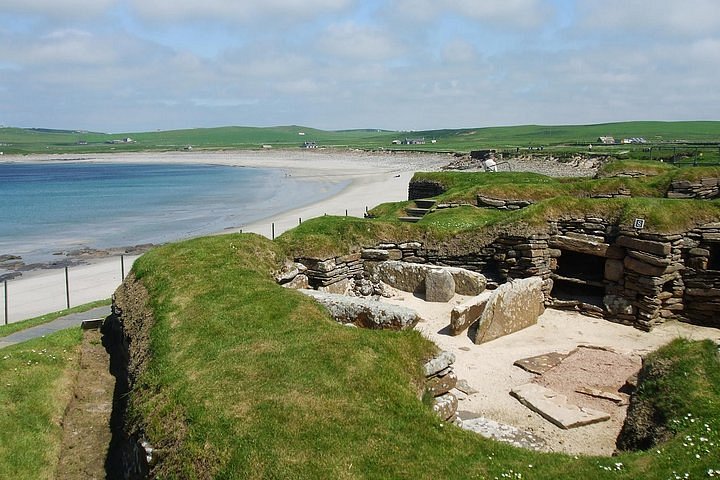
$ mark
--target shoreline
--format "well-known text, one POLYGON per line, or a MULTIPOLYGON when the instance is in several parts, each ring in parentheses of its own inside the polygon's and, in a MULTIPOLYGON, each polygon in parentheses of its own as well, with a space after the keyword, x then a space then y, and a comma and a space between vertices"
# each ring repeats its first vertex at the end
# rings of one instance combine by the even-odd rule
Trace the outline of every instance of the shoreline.
MULTIPOLYGON (((81 156, 74 154, 57 154, 9 155, 2 159, 2 163, 54 163, 71 162, 171 164, 199 164, 283 170, 287 176, 317 182, 320 187, 350 182, 338 192, 305 206, 294 207, 239 225, 229 225, 222 230, 201 235, 216 235, 241 232, 261 234, 271 239, 274 227, 275 237, 308 219, 324 215, 345 215, 362 217, 366 209, 385 202, 406 200, 408 183, 416 170, 437 170, 452 160, 448 154, 407 153, 320 149, 322 150, 246 150, 143 152, 86 154, 81 156)), ((123 255, 133 255, 144 252, 156 245, 146 245, 97 247, 91 245, 69 251, 59 248, 57 260, 21 265, 16 268, 0 268, 4 273, 0 278, 16 280, 38 276, 45 272, 82 265, 91 265, 113 260, 123 255)), ((0 252, 0 256, 15 256, 15 252, 0 252)), ((173 242, 196 237, 190 236, 169 240, 173 242)))

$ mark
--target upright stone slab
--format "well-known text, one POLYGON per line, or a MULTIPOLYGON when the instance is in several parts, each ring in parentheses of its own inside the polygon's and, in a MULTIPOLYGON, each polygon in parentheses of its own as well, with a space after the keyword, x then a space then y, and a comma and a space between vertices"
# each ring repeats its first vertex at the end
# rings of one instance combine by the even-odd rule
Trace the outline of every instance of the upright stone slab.
POLYGON ((431 269, 427 271, 425 282, 425 300, 429 302, 440 302, 445 303, 451 300, 455 293, 455 282, 452 275, 448 271, 441 269, 431 269))
POLYGON ((493 292, 485 308, 478 321, 478 328, 475 334, 474 343, 480 344, 515 332, 537 323, 537 319, 544 311, 544 296, 542 290, 543 279, 537 276, 505 283, 493 292))
POLYGON ((489 291, 474 297, 452 309, 450 319, 450 331, 451 335, 456 336, 460 334, 476 321, 480 318, 485 309, 490 296, 489 291))

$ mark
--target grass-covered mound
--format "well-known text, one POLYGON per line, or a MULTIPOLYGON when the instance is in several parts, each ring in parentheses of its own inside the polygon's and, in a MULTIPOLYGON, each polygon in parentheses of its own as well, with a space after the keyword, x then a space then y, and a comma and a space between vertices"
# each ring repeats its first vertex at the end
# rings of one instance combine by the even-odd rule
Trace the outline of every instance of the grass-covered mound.
MULTIPOLYGON (((670 478, 674 472, 687 472, 695 479, 720 466, 716 458, 705 454, 696 459, 682 444, 685 433, 695 434, 695 423, 679 428, 677 437, 656 451, 626 454, 612 458, 574 457, 520 450, 482 438, 439 421, 419 398, 420 366, 435 348, 416 332, 385 332, 350 328, 335 324, 313 300, 274 284, 271 274, 285 255, 278 244, 254 235, 223 235, 168 245, 150 252, 136 262, 133 271, 149 291, 155 324, 151 332, 148 367, 131 396, 131 420, 144 428, 151 443, 162 451, 156 474, 163 478, 452 478, 670 478)), ((718 417, 704 418, 708 409, 693 402, 720 404, 717 378, 710 377, 713 387, 700 397, 692 396, 676 417, 692 413, 700 424, 718 432, 718 417)), ((693 384, 703 370, 690 368, 665 388, 679 391, 693 384)))
POLYGON ((677 339, 647 357, 639 374, 639 388, 633 397, 626 422, 618 440, 618 447, 627 450, 648 449, 672 438, 680 432, 689 437, 698 437, 692 443, 692 450, 698 450, 701 455, 711 454, 720 460, 720 402, 720 346, 709 340, 701 342, 692 342, 686 339, 677 339), (712 420, 714 427, 704 421, 708 419, 712 420), (678 385, 685 385, 679 390, 678 385))
POLYGON ((64 331, 45 337, 0 349, 0 479, 53 479, 63 436, 61 423, 66 406, 70 400, 72 379, 78 366, 79 350, 82 334, 79 328, 64 331))
POLYGON ((556 178, 533 173, 521 172, 499 172, 491 174, 483 172, 419 172, 415 174, 412 181, 430 181, 442 185, 446 191, 437 197, 439 201, 475 203, 478 194, 494 198, 540 201, 561 196, 567 196, 580 198, 612 194, 621 190, 636 198, 641 197, 664 198, 673 180, 681 180, 693 181, 703 178, 720 178, 720 167, 681 168, 658 162, 616 160, 605 164, 598 170, 598 178, 556 178))

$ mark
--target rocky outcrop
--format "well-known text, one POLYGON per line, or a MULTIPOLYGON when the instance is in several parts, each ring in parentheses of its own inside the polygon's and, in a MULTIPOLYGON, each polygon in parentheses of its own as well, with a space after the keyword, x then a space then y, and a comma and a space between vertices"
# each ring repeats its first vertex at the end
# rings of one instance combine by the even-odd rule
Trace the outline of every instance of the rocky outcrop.
POLYGON ((372 329, 405 330, 413 328, 419 320, 417 312, 408 308, 393 305, 377 301, 311 290, 299 290, 303 293, 313 298, 324 306, 335 320, 343 324, 351 324, 359 327, 372 329))
POLYGON ((493 292, 485 308, 478 321, 478 327, 474 337, 474 343, 480 344, 515 332, 537 323, 537 319, 544 311, 544 297, 542 291, 542 278, 532 277, 526 279, 516 280, 502 285, 493 292))

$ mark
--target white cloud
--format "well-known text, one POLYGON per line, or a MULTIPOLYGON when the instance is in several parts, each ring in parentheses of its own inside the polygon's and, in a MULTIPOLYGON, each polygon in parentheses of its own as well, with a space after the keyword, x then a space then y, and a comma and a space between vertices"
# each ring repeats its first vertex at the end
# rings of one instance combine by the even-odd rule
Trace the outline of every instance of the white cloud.
POLYGON ((398 17, 406 16, 410 18, 427 21, 431 21, 441 15, 451 13, 489 24, 497 24, 501 26, 511 25, 523 27, 535 27, 541 25, 554 12, 555 8, 540 0, 404 0, 399 0, 394 3, 393 9, 398 17))
POLYGON ((198 19, 211 19, 217 21, 248 21, 257 17, 296 18, 310 18, 330 12, 335 12, 351 7, 355 0, 207 0, 200 2, 196 0, 130 0, 134 10, 142 17, 153 22, 190 21, 198 19))
POLYGON ((470 43, 460 38, 456 38, 443 45, 441 54, 444 62, 452 64, 457 63, 464 64, 470 62, 474 62, 478 60, 478 53, 476 48, 470 43))
POLYGON ((66 18, 86 18, 101 14, 105 12, 117 4, 119 0, 3 0, 2 7, 4 13, 13 13, 39 15, 44 16, 66 18))
POLYGON ((106 65, 112 63, 115 59, 111 42, 106 39, 99 39, 89 32, 75 29, 50 31, 39 38, 26 38, 10 37, 0 47, 0 54, 6 59, 24 67, 60 65, 67 67, 74 65, 106 65))
POLYGON ((376 28, 357 24, 353 22, 347 22, 340 24, 330 25, 317 42, 321 50, 341 58, 379 61, 399 56, 403 53, 404 48, 387 33, 376 28))
POLYGON ((643 0, 585 0, 578 3, 578 9, 583 19, 582 24, 586 27, 591 27, 597 29, 628 29, 628 32, 643 31, 650 32, 661 37, 669 34, 694 36, 700 34, 717 34, 720 30, 720 3, 716 0, 655 0, 651 2, 643 0))

